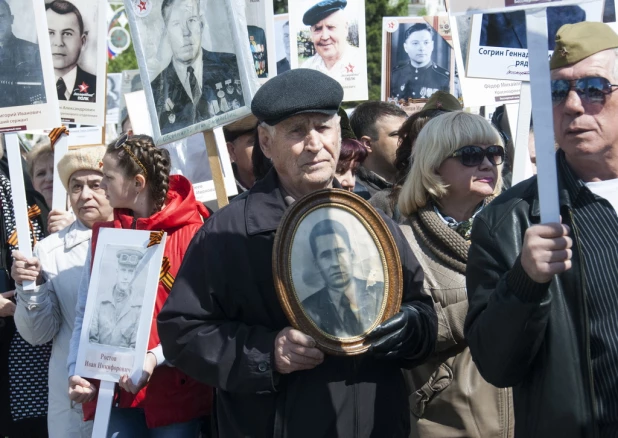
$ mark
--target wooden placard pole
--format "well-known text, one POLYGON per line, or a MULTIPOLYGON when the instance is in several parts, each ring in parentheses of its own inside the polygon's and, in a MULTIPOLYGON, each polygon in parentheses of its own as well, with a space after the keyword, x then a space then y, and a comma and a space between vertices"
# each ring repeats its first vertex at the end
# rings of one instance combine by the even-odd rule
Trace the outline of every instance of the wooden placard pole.
MULTIPOLYGON (((522 82, 520 96, 520 100, 517 119, 516 129, 510 128, 513 135, 513 143, 515 148, 512 178, 512 184, 513 186, 522 181, 529 178, 533 175, 528 146, 530 131, 530 125, 532 106, 532 99, 529 82, 522 82)), ((511 116, 509 112, 509 121, 511 120, 511 116)))
MULTIPOLYGON (((13 201, 13 207, 15 218, 18 243, 18 249, 26 258, 32 258, 32 250, 29 223, 28 212, 22 164, 22 157, 20 151, 19 139, 16 133, 7 133, 5 136, 6 149, 9 166, 9 173, 11 184, 11 193, 13 201)), ((35 289, 35 281, 23 281, 23 289, 29 291, 35 289)))
POLYGON ((203 133, 208 155, 209 163, 215 187, 215 190, 217 198, 218 207, 221 208, 225 206, 229 203, 225 186, 225 182, 215 136, 213 130, 208 130, 203 133))
POLYGON ((534 10, 526 10, 526 23, 530 73, 530 86, 532 98, 532 113, 534 124, 534 132, 538 177, 537 181, 538 187, 541 218, 542 223, 560 222, 560 217, 556 162, 555 157, 553 123, 553 110, 550 87, 550 73, 547 49, 548 45, 547 15, 545 8, 534 10))
POLYGON ((98 391, 97 404, 93 428, 92 438, 106 438, 113 400, 115 387, 116 383, 107 381, 100 381, 100 386, 98 391))

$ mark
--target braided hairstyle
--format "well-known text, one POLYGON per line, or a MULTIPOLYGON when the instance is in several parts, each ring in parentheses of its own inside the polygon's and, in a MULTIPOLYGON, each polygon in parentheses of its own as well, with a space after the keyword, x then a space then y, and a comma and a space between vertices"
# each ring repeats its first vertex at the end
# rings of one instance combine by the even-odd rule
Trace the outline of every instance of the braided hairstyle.
POLYGON ((171 160, 168 150, 156 147, 151 137, 143 135, 129 137, 122 145, 117 147, 115 141, 107 146, 106 153, 116 158, 119 167, 123 170, 126 177, 132 178, 141 173, 146 180, 146 184, 154 204, 153 214, 161 210, 164 205, 169 187, 169 179, 171 164, 171 160), (125 150, 125 146, 130 149, 133 154, 139 161, 139 163, 125 150), (145 168, 147 175, 144 174, 144 169, 140 166, 140 162, 145 168))

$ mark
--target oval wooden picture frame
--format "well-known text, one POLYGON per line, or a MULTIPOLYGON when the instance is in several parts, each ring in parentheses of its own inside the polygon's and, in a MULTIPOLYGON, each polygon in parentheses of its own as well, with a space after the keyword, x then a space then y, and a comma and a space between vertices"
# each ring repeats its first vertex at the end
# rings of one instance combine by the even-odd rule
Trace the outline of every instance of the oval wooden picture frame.
MULTIPOLYGON (((401 304, 403 287, 401 263, 397 247, 388 227, 380 215, 370 204, 360 197, 347 191, 339 189, 325 189, 309 194, 296 202, 285 212, 275 237, 273 252, 273 276, 278 299, 289 321, 293 327, 314 338, 321 350, 328 354, 347 356, 361 354, 371 346, 365 342, 366 335, 378 325, 398 312, 401 304), (367 232, 375 245, 381 266, 376 266, 370 272, 383 272, 384 295, 376 311, 377 315, 375 320, 371 322, 369 327, 362 326, 363 333, 350 337, 341 337, 324 331, 304 309, 301 298, 294 284, 293 273, 293 246, 296 238, 302 239, 301 244, 306 241, 305 248, 299 248, 316 266, 309 242, 309 233, 302 235, 302 223, 316 211, 327 208, 342 210, 333 213, 342 217, 356 219, 367 232), (301 229, 301 234, 296 235, 301 229)), ((369 285, 370 281, 367 277, 364 284, 369 285)), ((358 229, 356 224, 350 230, 358 229)), ((354 272, 359 267, 354 265, 354 272)), ((373 280, 373 284, 380 284, 373 280)))

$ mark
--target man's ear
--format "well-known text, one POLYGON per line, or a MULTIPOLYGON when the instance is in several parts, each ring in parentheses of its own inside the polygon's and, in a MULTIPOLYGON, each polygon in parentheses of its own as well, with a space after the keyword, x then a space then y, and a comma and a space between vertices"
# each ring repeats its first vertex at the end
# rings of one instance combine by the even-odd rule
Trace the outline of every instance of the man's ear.
POLYGON ((367 150, 369 154, 373 152, 371 144, 372 139, 368 136, 362 136, 359 140, 365 147, 367 150))
POLYGON ((135 177, 135 185, 136 187, 140 192, 145 188, 146 184, 146 180, 143 174, 137 174, 135 177))
POLYGON ((82 45, 82 47, 85 46, 87 39, 86 33, 85 35, 84 33, 81 37, 82 45))
POLYGON ((270 134, 268 130, 261 126, 258 126, 258 133, 259 143, 260 147, 266 158, 271 159, 272 157, 272 139, 270 134))
POLYGON ((234 145, 233 143, 228 141, 229 142, 226 142, 227 147, 229 156, 232 163, 235 162, 236 158, 234 149, 234 145))

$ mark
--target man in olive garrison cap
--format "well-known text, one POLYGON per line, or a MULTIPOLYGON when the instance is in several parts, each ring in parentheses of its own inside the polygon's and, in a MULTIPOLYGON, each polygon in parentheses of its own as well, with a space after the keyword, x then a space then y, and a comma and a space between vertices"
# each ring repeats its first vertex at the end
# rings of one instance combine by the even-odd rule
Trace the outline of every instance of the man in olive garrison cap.
MULTIPOLYGON (((356 357, 326 355, 309 334, 292 328, 277 297, 272 261, 275 233, 290 205, 315 191, 340 186, 334 178, 341 139, 340 118, 337 114, 344 91, 335 80, 318 71, 300 68, 286 72, 265 83, 255 95, 251 110, 260 122, 258 127, 259 143, 264 155, 272 160, 273 167, 265 177, 257 181, 246 195, 215 213, 193 239, 168 299, 158 318, 158 328, 166 360, 198 380, 217 388, 217 424, 221 437, 271 437, 283 435, 296 438, 377 436, 408 438, 410 428, 408 397, 400 368, 422 363, 435 347, 437 321, 431 298, 422 291, 423 273, 400 229, 387 216, 382 215, 397 245, 402 265, 403 299, 399 313, 367 334, 372 349, 356 357)), ((316 262, 307 236, 297 236, 298 248, 291 263, 298 270, 316 262)), ((337 282, 338 309, 346 311, 343 296, 362 296, 366 292, 354 282, 337 282)), ((335 277, 338 265, 346 263, 339 252, 328 248, 316 255, 335 277)), ((294 284, 303 298, 315 292, 303 284, 294 284)), ((353 313, 352 302, 348 297, 347 309, 353 313)), ((331 318, 344 318, 340 313, 331 318)))
MULTIPOLYGON (((583 22, 565 25, 557 32, 555 50, 550 61, 554 132, 558 149, 556 155, 561 223, 541 224, 536 176, 517 185, 490 204, 474 221, 467 267, 467 287, 470 305, 464 330, 473 358, 482 376, 490 383, 499 387, 513 387, 516 437, 618 437, 618 292, 618 94, 617 61, 618 36, 604 23, 583 22)), ((550 153, 554 145, 537 145, 537 153, 550 153)))

